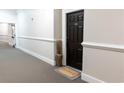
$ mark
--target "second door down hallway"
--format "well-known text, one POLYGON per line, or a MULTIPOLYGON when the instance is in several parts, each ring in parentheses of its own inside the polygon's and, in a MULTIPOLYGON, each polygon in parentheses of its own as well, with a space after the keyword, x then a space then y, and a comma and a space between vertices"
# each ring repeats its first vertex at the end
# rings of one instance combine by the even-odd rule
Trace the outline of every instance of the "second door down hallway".
POLYGON ((123 52, 124 48, 123 42, 124 40, 123 36, 124 32, 124 10, 110 9, 50 9, 18 9, 14 10, 10 9, 1 9, 0 12, 0 83, 87 83, 85 82, 94 83, 101 83, 106 82, 110 83, 119 82, 124 82, 124 66, 123 62, 124 60, 124 56, 123 52), (80 72, 80 76, 74 80, 70 79, 66 76, 59 73, 55 70, 62 67, 66 67, 64 69, 66 74, 71 73, 76 71, 78 76, 80 72), (72 72, 69 72, 71 68, 72 72))

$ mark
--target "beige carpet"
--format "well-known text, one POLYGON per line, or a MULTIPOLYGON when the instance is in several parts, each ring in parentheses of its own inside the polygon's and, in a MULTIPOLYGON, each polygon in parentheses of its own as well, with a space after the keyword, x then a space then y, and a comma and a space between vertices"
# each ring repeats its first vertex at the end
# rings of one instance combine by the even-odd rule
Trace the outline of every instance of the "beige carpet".
POLYGON ((62 76, 54 71, 57 68, 54 66, 52 66, 43 61, 36 58, 23 52, 18 49, 13 48, 8 45, 8 44, 0 42, 0 83, 84 83, 84 81, 79 78, 73 81, 66 78, 62 76))
POLYGON ((56 69, 55 70, 55 71, 68 78, 71 80, 73 80, 79 78, 81 75, 81 73, 69 67, 60 67, 56 69))

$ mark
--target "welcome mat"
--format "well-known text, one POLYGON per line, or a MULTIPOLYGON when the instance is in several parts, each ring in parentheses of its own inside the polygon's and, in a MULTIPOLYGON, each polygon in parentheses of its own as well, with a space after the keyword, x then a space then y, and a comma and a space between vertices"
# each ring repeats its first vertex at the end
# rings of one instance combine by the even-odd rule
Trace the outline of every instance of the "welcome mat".
POLYGON ((64 76, 65 77, 66 77, 71 80, 73 80, 79 78, 81 75, 81 73, 69 67, 60 67, 54 70, 56 71, 56 72, 64 76))

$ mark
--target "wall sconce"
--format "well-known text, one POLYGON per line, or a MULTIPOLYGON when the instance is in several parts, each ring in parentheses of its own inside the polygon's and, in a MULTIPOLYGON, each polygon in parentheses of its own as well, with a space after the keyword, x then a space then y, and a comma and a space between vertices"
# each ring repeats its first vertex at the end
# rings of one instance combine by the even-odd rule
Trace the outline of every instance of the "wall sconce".
POLYGON ((32 16, 31 20, 34 21, 34 18, 32 16))

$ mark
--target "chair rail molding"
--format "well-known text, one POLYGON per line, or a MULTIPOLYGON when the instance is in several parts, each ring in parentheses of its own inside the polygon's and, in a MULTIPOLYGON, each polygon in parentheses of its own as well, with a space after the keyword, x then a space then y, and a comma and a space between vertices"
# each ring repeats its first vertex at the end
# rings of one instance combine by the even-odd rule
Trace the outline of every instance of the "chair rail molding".
POLYGON ((120 52, 124 52, 124 45, 120 45, 112 44, 103 43, 89 42, 82 42, 81 44, 83 47, 90 48, 98 49, 111 51, 120 52))
POLYGON ((37 37, 29 36, 18 36, 15 38, 19 38, 32 40, 44 41, 51 42, 55 42, 57 40, 46 38, 37 37))

